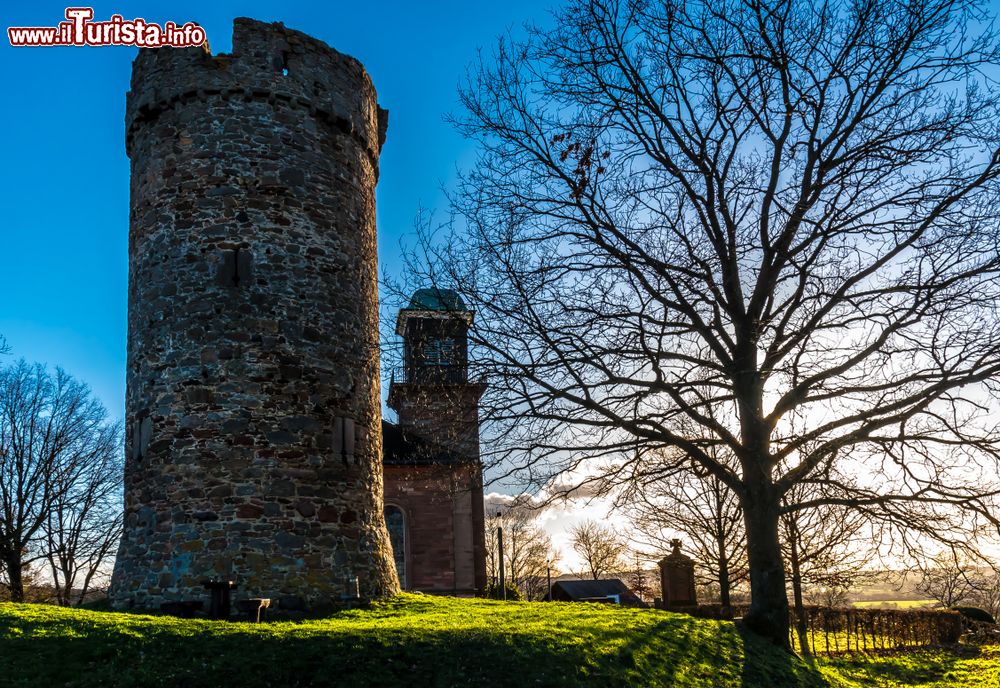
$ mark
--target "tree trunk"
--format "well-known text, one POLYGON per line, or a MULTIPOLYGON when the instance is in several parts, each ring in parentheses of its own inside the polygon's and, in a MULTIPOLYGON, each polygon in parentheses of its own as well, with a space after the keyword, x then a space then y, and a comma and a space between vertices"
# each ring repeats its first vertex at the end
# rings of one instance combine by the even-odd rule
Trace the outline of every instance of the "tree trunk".
POLYGON ((759 480, 748 487, 744 502, 744 516, 746 528, 751 594, 751 605, 743 621, 748 629, 766 638, 776 645, 791 650, 789 639, 789 612, 782 555, 779 537, 779 499, 776 488, 769 481, 759 480))
POLYGON ((19 557, 10 557, 5 562, 9 588, 10 597, 10 601, 16 603, 24 603, 24 593, 22 573, 22 563, 19 557))
POLYGON ((66 600, 68 593, 64 584, 64 579, 63 575, 65 571, 61 565, 56 560, 56 553, 51 553, 48 558, 50 565, 50 570, 52 581, 52 586, 56 604, 62 606, 68 606, 66 600))
POLYGON ((719 571, 720 597, 720 603, 724 609, 728 609, 731 604, 729 575, 728 564, 728 560, 724 553, 721 553, 718 561, 719 571))
POLYGON ((795 616, 796 620, 796 630, 799 641, 800 652, 807 657, 811 654, 808 640, 808 632, 805 615, 802 591, 802 583, 797 538, 798 532, 793 520, 790 529, 789 536, 790 553, 789 562, 791 573, 795 616))

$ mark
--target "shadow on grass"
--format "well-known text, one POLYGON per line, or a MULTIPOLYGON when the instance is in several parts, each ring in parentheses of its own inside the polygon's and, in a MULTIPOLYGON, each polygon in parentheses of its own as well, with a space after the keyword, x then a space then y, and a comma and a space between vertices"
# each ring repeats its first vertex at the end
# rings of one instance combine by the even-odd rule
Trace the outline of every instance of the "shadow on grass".
POLYGON ((701 660, 693 639, 692 624, 683 616, 675 615, 648 625, 639 632, 632 630, 627 641, 619 650, 620 663, 626 668, 621 677, 624 685, 633 685, 632 678, 636 679, 635 684, 672 686, 679 684, 678 673, 690 671, 701 660))
POLYGON ((344 612, 324 621, 253 625, 93 612, 74 612, 22 606, 8 614, 0 607, 0 684, 5 688, 120 686, 195 688, 229 685, 253 688, 268 686, 400 687, 405 686, 489 686, 580 687, 671 686, 690 688, 781 688, 825 686, 818 672, 752 634, 740 633, 732 623, 699 620, 683 615, 624 611, 612 613, 579 606, 551 607, 464 605, 436 601, 404 600, 367 611, 344 612))
POLYGON ((364 687, 522 685, 556 686, 587 685, 587 681, 577 681, 577 667, 583 658, 565 653, 561 656, 537 657, 506 644, 502 638, 477 638, 464 633, 435 630, 417 635, 399 633, 369 634, 322 633, 274 635, 200 633, 192 635, 161 633, 132 638, 128 634, 98 635, 88 633, 86 638, 38 637, 2 641, 0 672, 5 687, 63 686, 70 688, 125 686, 203 688, 225 685, 248 687, 269 686, 364 687), (516 667, 519 676, 503 675, 516 667))
POLYGON ((960 662, 979 657, 982 653, 977 647, 964 645, 945 649, 931 649, 880 655, 862 655, 846 656, 825 660, 824 663, 835 668, 841 675, 863 684, 912 686, 935 685, 944 681, 957 669, 960 662))
POLYGON ((787 687, 818 688, 826 688, 830 685, 817 668, 813 660, 801 658, 790 652, 776 647, 766 639, 750 631, 739 623, 734 625, 742 640, 744 652, 742 668, 742 687, 747 688, 783 688, 787 687))
MULTIPOLYGON (((660 681, 663 654, 693 654, 690 637, 677 633, 679 621, 672 619, 636 627, 611 623, 566 629, 509 625, 451 627, 427 617, 426 625, 394 626, 397 610, 390 606, 362 621, 360 613, 337 615, 336 623, 278 623, 258 625, 196 621, 123 614, 90 613, 45 617, 46 610, 20 609, 18 615, 0 619, 0 684, 6 688, 120 686, 195 688, 229 685, 246 687, 275 686, 401 687, 406 686, 566 686, 672 685, 673 681, 660 681)), ((674 668, 687 663, 679 656, 674 668)), ((597 615, 596 621, 616 619, 597 615)))
POLYGON ((828 688, 829 684, 816 666, 773 646, 766 640, 730 622, 708 622, 678 615, 666 618, 631 636, 621 652, 632 655, 642 680, 631 685, 731 687, 736 688, 828 688))

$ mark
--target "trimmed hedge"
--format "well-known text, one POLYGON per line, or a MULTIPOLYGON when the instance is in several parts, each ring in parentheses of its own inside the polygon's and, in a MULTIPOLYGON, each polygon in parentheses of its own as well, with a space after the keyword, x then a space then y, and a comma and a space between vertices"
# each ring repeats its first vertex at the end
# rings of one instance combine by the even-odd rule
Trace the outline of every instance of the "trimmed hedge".
MULTIPOLYGON (((967 625, 963 623, 963 615, 955 610, 834 608, 808 605, 803 611, 803 620, 807 632, 806 641, 812 654, 836 655, 846 652, 863 652, 925 647, 957 643, 967 625)), ((696 607, 674 609, 700 618, 719 619, 739 618, 746 613, 747 606, 700 605, 696 607)), ((791 643, 796 647, 801 645, 798 633, 799 620, 794 610, 790 610, 791 643)))

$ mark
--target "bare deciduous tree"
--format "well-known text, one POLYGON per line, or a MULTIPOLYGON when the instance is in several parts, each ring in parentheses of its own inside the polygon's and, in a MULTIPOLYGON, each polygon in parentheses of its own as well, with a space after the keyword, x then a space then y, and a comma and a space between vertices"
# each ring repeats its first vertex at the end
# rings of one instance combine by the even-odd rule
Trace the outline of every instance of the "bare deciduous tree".
POLYGON ((940 552, 929 560, 921 563, 921 578, 916 587, 917 591, 933 599, 942 607, 949 608, 958 605, 974 596, 977 588, 977 572, 975 563, 958 553, 951 551, 940 552))
POLYGON ((498 556, 497 527, 503 527, 504 567, 506 581, 518 588, 526 601, 541 601, 548 592, 546 582, 550 567, 554 568, 558 557, 553 548, 550 536, 538 525, 536 515, 529 508, 516 504, 498 516, 487 516, 486 524, 487 575, 491 580, 498 581, 498 556))
MULTIPOLYGON (((22 573, 29 564, 47 557, 46 527, 53 525, 53 508, 74 502, 76 498, 68 492, 81 489, 81 477, 113 460, 119 451, 119 429, 107 421, 107 412, 85 386, 58 368, 53 376, 42 366, 20 362, 0 369, 0 558, 12 602, 25 601, 25 587, 22 573)), ((118 513, 104 513, 106 518, 117 521, 118 513)))
POLYGON ((742 513, 737 495, 714 475, 699 476, 690 471, 633 483, 623 492, 622 502, 628 516, 644 546, 665 553, 670 551, 670 542, 677 533, 683 534, 684 545, 695 561, 695 571, 698 585, 718 592, 720 605, 730 606, 733 588, 746 581, 748 574, 745 532, 742 513))
POLYGON ((851 586, 871 576, 865 566, 877 555, 877 542, 873 543, 871 525, 866 515, 839 504, 818 506, 806 509, 791 508, 796 504, 814 502, 822 496, 816 485, 811 483, 799 483, 785 494, 785 510, 781 517, 781 534, 787 574, 792 588, 793 606, 798 622, 796 630, 802 652, 808 652, 809 648, 807 624, 804 612, 806 591, 823 598, 823 602, 835 602, 842 599, 851 586))
POLYGON ((700 0, 654 3, 637 0, 576 0, 555 16, 551 29, 530 29, 524 41, 506 40, 470 74, 458 127, 481 143, 481 154, 454 194, 454 230, 442 238, 426 232, 413 277, 457 289, 478 316, 469 334, 491 385, 483 402, 496 464, 538 485, 557 473, 615 475, 632 458, 670 447, 737 493, 745 518, 752 600, 745 624, 778 644, 788 646, 788 609, 779 532, 783 496, 798 482, 829 475, 834 483, 812 507, 831 501, 890 512, 915 501, 940 514, 961 510, 965 525, 997 527, 998 431, 988 414, 1000 390, 998 183, 1000 172, 1000 104, 988 73, 999 65, 998 41, 980 3, 955 0, 876 2, 869 0, 700 0), (838 485, 833 477, 863 467, 866 479, 860 486, 838 485), (712 458, 719 447, 734 455, 735 468, 712 458), (791 413, 806 422, 793 430, 785 420, 791 413))
POLYGON ((808 589, 805 593, 805 601, 809 604, 826 607, 837 608, 847 607, 850 602, 851 592, 850 584, 836 579, 827 583, 808 589))
POLYGON ((976 585, 973 599, 977 605, 986 610, 996 619, 1000 619, 1000 572, 992 568, 983 571, 976 579, 976 585))
POLYGON ((109 573, 106 566, 121 536, 123 521, 121 514, 121 485, 123 470, 120 460, 120 435, 117 427, 109 425, 96 438, 90 458, 80 464, 78 470, 58 475, 54 482, 54 494, 43 530, 45 551, 57 603, 68 606, 84 602, 96 583, 106 582, 109 573))
POLYGON ((627 573, 625 583, 640 599, 647 603, 652 603, 657 594, 658 586, 656 583, 657 576, 651 573, 644 568, 643 556, 637 552, 633 552, 634 564, 627 573))
POLYGON ((585 567, 584 575, 590 576, 595 581, 609 574, 621 572, 624 567, 623 557, 628 550, 627 542, 614 530, 593 520, 586 520, 570 528, 570 540, 572 548, 583 560, 585 567))

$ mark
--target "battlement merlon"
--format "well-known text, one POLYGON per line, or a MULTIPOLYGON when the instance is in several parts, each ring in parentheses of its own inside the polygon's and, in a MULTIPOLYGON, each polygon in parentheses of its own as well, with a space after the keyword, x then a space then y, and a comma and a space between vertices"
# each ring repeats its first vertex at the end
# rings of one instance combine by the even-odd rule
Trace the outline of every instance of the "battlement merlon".
POLYGON ((131 86, 126 99, 126 150, 131 158, 134 129, 153 120, 165 109, 186 101, 210 97, 280 100, 306 108, 363 144, 376 164, 386 135, 388 111, 376 106, 375 90, 369 76, 359 61, 332 48, 323 42, 300 32, 285 28, 282 23, 266 23, 238 17, 234 22, 232 54, 212 55, 208 47, 141 49, 133 64, 131 86))

